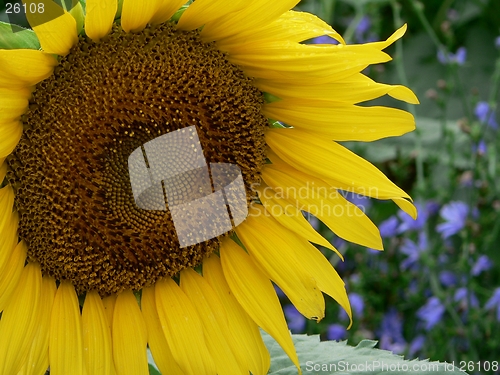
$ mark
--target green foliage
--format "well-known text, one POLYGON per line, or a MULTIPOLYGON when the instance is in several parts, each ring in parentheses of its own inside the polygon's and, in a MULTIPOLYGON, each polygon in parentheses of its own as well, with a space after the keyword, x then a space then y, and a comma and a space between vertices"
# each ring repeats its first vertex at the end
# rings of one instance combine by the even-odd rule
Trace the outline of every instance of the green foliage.
MULTIPOLYGON (((402 375, 411 372, 417 374, 445 373, 452 375, 467 374, 451 364, 416 360, 409 361, 388 351, 375 349, 376 341, 368 340, 363 340, 355 347, 347 345, 348 342, 320 341, 319 336, 297 335, 292 335, 301 366, 303 374, 334 374, 357 375, 381 374, 402 375)), ((293 375, 298 373, 297 369, 276 342, 268 334, 263 334, 264 341, 271 354, 271 367, 268 375, 293 375)))

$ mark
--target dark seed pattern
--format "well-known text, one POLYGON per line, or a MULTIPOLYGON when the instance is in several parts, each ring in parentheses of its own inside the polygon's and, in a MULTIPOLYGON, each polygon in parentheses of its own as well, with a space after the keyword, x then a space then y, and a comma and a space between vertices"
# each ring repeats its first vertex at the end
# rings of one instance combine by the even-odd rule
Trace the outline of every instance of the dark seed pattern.
POLYGON ((241 169, 249 198, 252 184, 259 182, 265 149, 264 131, 268 121, 261 113, 262 95, 240 69, 230 63, 214 44, 203 43, 196 32, 177 32, 169 23, 158 27, 151 27, 138 34, 125 34, 117 25, 108 36, 96 44, 85 37, 61 60, 52 77, 38 84, 32 98, 28 113, 23 117, 24 133, 19 145, 7 161, 9 169, 6 177, 16 192, 15 205, 20 214, 19 235, 29 246, 28 260, 40 263, 44 274, 59 280, 70 280, 79 293, 96 289, 102 297, 127 289, 138 290, 153 283, 160 278, 173 276, 184 268, 199 265, 205 256, 218 249, 219 237, 185 248, 180 247, 169 211, 142 210, 135 204, 130 183, 127 162, 132 151, 156 137, 195 124, 207 162, 237 164, 241 169))

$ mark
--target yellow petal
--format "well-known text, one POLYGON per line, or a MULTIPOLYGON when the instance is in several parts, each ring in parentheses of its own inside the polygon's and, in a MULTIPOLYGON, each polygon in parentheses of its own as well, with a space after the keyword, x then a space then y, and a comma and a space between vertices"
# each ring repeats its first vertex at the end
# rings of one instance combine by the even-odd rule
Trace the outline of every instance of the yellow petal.
POLYGON ((247 46, 240 52, 234 51, 228 57, 229 61, 242 67, 243 70, 250 72, 253 77, 269 79, 273 77, 273 72, 280 72, 283 78, 295 77, 298 82, 308 82, 308 78, 321 78, 326 82, 341 80, 364 69, 367 65, 389 61, 390 56, 379 50, 370 47, 354 48, 360 46, 348 45, 333 45, 326 47, 315 45, 307 45, 286 41, 272 41, 274 42, 259 43, 253 46, 247 46))
POLYGON ((221 262, 225 278, 232 292, 239 303, 248 314, 256 323, 276 340, 293 362, 301 374, 300 366, 293 342, 288 329, 279 300, 269 279, 254 262, 250 256, 239 246, 230 239, 225 238, 220 249, 221 258, 221 262))
POLYGON ((365 44, 378 49, 384 49, 386 48, 402 37, 405 33, 407 29, 407 24, 405 24, 402 26, 391 35, 386 41, 376 42, 367 43, 365 44))
POLYGON ((114 309, 112 335, 113 355, 115 368, 117 375, 149 375, 146 347, 147 347, 147 330, 137 300, 132 291, 125 291, 118 294, 114 309))
POLYGON ((256 204, 252 208, 248 219, 236 228, 236 232, 255 262, 259 264, 267 275, 280 287, 290 300, 303 315, 310 319, 321 320, 324 316, 324 301, 322 293, 317 287, 315 280, 306 272, 290 250, 294 245, 292 238, 288 236, 291 232, 273 219, 262 206, 256 204))
POLYGON ((198 0, 190 5, 189 6, 182 15, 177 25, 177 28, 183 30, 192 30, 200 27, 209 22, 225 17, 230 13, 240 10, 245 6, 246 0, 221 0, 217 1, 209 0, 198 0))
POLYGON ((0 238, 0 273, 4 271, 6 262, 10 255, 17 241, 17 231, 19 220, 17 213, 13 212, 14 192, 11 186, 8 185, 0 189, 0 232, 2 235, 0 238))
POLYGON ((4 310, 7 305, 11 302, 11 297, 18 283, 25 264, 27 249, 25 242, 21 241, 13 250, 5 266, 5 271, 0 273, 0 311, 4 310))
POLYGON ((158 6, 157 10, 153 16, 150 21, 151 24, 160 24, 165 22, 170 19, 179 8, 186 3, 186 0, 163 0, 158 6))
POLYGON ((307 241, 296 237, 294 251, 297 258, 304 267, 315 279, 319 288, 324 292, 329 295, 341 305, 347 313, 352 323, 352 314, 349 300, 345 288, 345 284, 331 264, 323 254, 307 241))
POLYGON ((112 330, 112 325, 113 319, 114 309, 116 302, 116 294, 113 294, 109 296, 102 299, 102 300, 106 314, 107 319, 110 330, 112 330))
POLYGON ((50 277, 42 277, 41 294, 40 311, 38 315, 38 324, 37 331, 33 340, 29 354, 22 375, 37 375, 44 374, 49 366, 49 333, 51 312, 56 292, 56 287, 55 280, 50 277))
POLYGON ((83 341, 85 367, 88 374, 94 374, 111 375, 112 356, 111 335, 103 303, 99 295, 96 291, 87 292, 82 313, 83 341))
MULTIPOLYGON (((21 137, 23 130, 22 123, 18 120, 11 120, 9 121, 0 123, 0 158, 4 158, 10 154, 14 150, 18 143, 21 137)), ((0 176, 0 181, 3 181, 4 176, 0 176)), ((5 168, 6 170, 6 163, 5 168)))
POLYGON ((401 209, 409 215, 415 220, 416 220, 418 214, 416 208, 412 203, 407 200, 403 198, 395 198, 393 199, 392 199, 401 209))
POLYGON ((180 284, 181 288, 193 304, 203 324, 207 346, 216 366, 217 374, 222 375, 227 375, 248 374, 248 369, 243 363, 239 364, 237 359, 231 348, 235 346, 235 341, 228 327, 228 319, 221 302, 215 292, 203 277, 190 268, 182 270, 180 277, 180 284))
POLYGON ((86 5, 85 30, 86 35, 95 41, 97 41, 109 33, 112 27, 114 20, 114 18, 118 8, 118 0, 87 0, 86 5))
POLYGON ((9 304, 4 310, 0 322, 0 374, 17 374, 23 366, 30 349, 30 345, 36 333, 37 326, 41 323, 38 316, 41 293, 42 276, 40 268, 38 264, 28 263, 23 270, 18 284, 14 292, 16 298, 12 299, 9 304))
POLYGON ((276 157, 269 151, 268 155, 274 164, 264 166, 262 173, 264 181, 276 191, 278 196, 287 201, 292 202, 299 210, 308 212, 319 218, 334 232, 343 239, 365 246, 376 249, 382 249, 383 245, 378 229, 375 225, 364 213, 360 208, 348 201, 333 187, 320 179, 301 172, 291 167, 276 157))
POLYGON ((158 316, 156 304, 155 290, 154 286, 142 288, 141 308, 148 333, 148 344, 156 364, 162 374, 177 375, 184 375, 184 373, 176 362, 166 339, 158 316))
POLYGON ((329 242, 316 231, 305 218, 301 211, 288 202, 281 199, 277 195, 270 187, 262 183, 258 189, 257 189, 260 200, 266 209, 280 224, 297 234, 310 241, 318 244, 337 252, 333 245, 329 242))
POLYGON ((1 232, 0 243, 0 273, 6 272, 7 264, 8 260, 13 250, 17 243, 18 239, 18 235, 19 217, 17 212, 9 213, 5 219, 5 223, 1 232))
MULTIPOLYGON (((0 127, 6 127, 5 135, 9 137, 8 128, 16 125, 8 125, 8 124, 20 118, 20 116, 26 112, 28 108, 28 100, 31 95, 31 89, 26 88, 10 89, 0 87, 0 127)), ((10 138, 15 135, 15 130, 11 130, 10 138)))
POLYGON ((206 345, 202 323, 194 307, 189 299, 176 283, 172 279, 168 278, 157 282, 155 286, 155 291, 158 314, 164 333, 175 360, 185 373, 195 375, 216 374, 215 365, 206 345))
POLYGON ((123 4, 121 18, 121 23, 122 27, 125 32, 138 32, 143 30, 153 17, 157 10, 162 4, 163 0, 123 0, 123 4))
POLYGON ((43 51, 52 54, 57 54, 63 56, 69 53, 70 49, 78 43, 77 24, 75 18, 69 13, 64 10, 52 0, 22 0, 27 8, 34 7, 38 9, 43 3, 43 12, 28 12, 26 15, 27 19, 38 38, 43 51))
POLYGON ((74 287, 69 281, 61 281, 56 293, 52 310, 50 324, 49 347, 49 356, 51 375, 84 375, 82 327, 80 311, 78 300, 74 287))
POLYGON ((254 0, 250 2, 247 2, 247 6, 238 12, 229 13, 222 18, 213 21, 206 24, 202 31, 202 37, 208 41, 219 40, 234 35, 238 35, 243 36, 250 33, 254 30, 264 26, 279 18, 284 13, 294 7, 301 0, 285 0, 270 2, 266 0, 254 0))
POLYGON ((328 102, 330 101, 298 99, 286 99, 265 104, 262 111, 267 117, 279 120, 287 124, 319 136, 324 136, 337 141, 361 141, 368 142, 387 137, 402 135, 415 129, 415 120, 411 113, 399 109, 377 106, 367 107, 328 102))
POLYGON ((28 87, 33 86, 51 75, 55 66, 58 64, 57 60, 51 55, 41 51, 29 49, 22 49, 6 50, 0 49, 0 65, 2 68, 0 72, 0 87, 5 87, 9 88, 18 87, 28 87))
POLYGON ((379 170, 373 165, 339 144, 317 136, 312 135, 298 129, 270 129, 266 134, 266 142, 281 159, 300 171, 317 177, 324 180, 336 188, 380 199, 409 198, 411 197, 393 183, 379 170))
POLYGON ((375 99, 386 94, 403 101, 414 104, 420 103, 414 93, 408 88, 403 86, 382 84, 374 81, 362 74, 358 73, 344 79, 319 85, 292 82, 286 86, 269 80, 259 80, 255 82, 256 86, 263 91, 270 93, 281 98, 318 99, 318 100, 354 104, 375 99))
POLYGON ((259 29, 254 29, 251 34, 244 39, 237 35, 217 41, 218 48, 231 53, 244 50, 244 46, 260 43, 279 40, 287 40, 299 42, 319 36, 326 35, 330 36, 345 44, 342 37, 329 25, 316 16, 312 14, 305 12, 287 11, 283 15, 273 22, 264 26, 259 29))
POLYGON ((6 175, 7 171, 7 163, 6 163, 4 158, 0 158, 0 181, 3 181, 6 175))
MULTIPOLYGON (((248 315, 234 297, 225 279, 219 257, 215 255, 213 255, 203 261, 203 274, 204 278, 211 286, 218 296, 223 305, 228 317, 228 324, 231 332, 238 333, 233 336, 236 341, 233 349, 241 363, 247 363, 248 368, 253 375, 264 375, 268 373, 270 362, 270 358, 269 353, 263 342, 258 326, 248 315)), ((227 243, 224 241, 221 246, 227 243)))

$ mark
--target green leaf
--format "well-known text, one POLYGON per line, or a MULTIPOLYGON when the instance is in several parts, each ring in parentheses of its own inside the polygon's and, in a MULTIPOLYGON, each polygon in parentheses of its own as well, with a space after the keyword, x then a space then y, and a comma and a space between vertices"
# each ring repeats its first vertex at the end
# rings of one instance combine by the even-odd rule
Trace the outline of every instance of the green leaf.
POLYGON ((148 367, 149 365, 149 374, 152 375, 161 375, 161 374, 153 365, 149 364, 148 367))
POLYGON ((40 44, 35 34, 32 30, 25 29, 19 26, 3 22, 0 21, 0 49, 40 49, 40 44))
MULTIPOLYGON (((313 336, 303 335, 292 335, 303 373, 308 374, 332 374, 355 375, 383 374, 392 375, 402 375, 410 372, 415 375, 445 373, 449 375, 462 375, 467 374, 448 363, 415 360, 409 361, 388 351, 374 348, 377 342, 370 340, 364 340, 355 347, 347 345, 347 342, 325 341, 321 342, 318 335, 313 336)), ((268 375, 297 375, 297 370, 276 341, 266 334, 262 333, 264 341, 271 355, 271 366, 268 375)))

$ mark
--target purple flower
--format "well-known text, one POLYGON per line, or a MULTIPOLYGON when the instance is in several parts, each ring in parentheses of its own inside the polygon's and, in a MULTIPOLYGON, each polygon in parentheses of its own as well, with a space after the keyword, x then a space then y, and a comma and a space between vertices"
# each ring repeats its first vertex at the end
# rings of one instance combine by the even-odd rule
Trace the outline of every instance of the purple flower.
POLYGON ((467 310, 471 307, 475 308, 479 307, 479 302, 475 294, 471 291, 467 290, 467 288, 463 287, 458 289, 457 289, 454 296, 454 300, 455 302, 459 302, 460 304, 461 309, 466 310, 467 310))
POLYGON ((273 284, 275 291, 278 297, 281 298, 285 297, 285 293, 275 284, 273 284))
POLYGON ((467 216, 469 212, 469 208, 464 202, 456 201, 443 206, 440 212, 440 216, 446 221, 440 224, 436 227, 437 232, 441 233, 442 238, 446 239, 455 234, 465 227, 467 216))
POLYGON ((302 333, 305 329, 306 319, 292 304, 284 306, 283 310, 288 322, 288 326, 292 333, 302 333))
POLYGON ((456 285, 457 281, 457 277, 456 276, 453 272, 444 270, 446 271, 444 271, 440 272, 439 277, 439 279, 442 285, 446 287, 450 287, 456 285))
POLYGON ((307 213, 306 216, 306 218, 312 227, 317 231, 318 231, 320 227, 320 223, 319 219, 312 215, 313 214, 307 213))
POLYGON ((440 204, 438 202, 434 201, 431 200, 426 203, 426 211, 428 215, 428 216, 432 216, 438 213, 440 208, 440 204))
POLYGON ((428 331, 434 327, 441 319, 445 311, 445 307, 443 305, 437 297, 432 297, 428 299, 427 303, 418 310, 416 314, 418 318, 424 321, 425 325, 425 329, 428 331))
POLYGON ((365 212, 370 208, 372 203, 369 197, 364 196, 359 194, 348 192, 347 191, 344 195, 345 198, 352 203, 357 206, 364 212, 365 212))
POLYGON ((414 266, 417 262, 419 258, 421 253, 426 250, 428 245, 427 236, 425 232, 420 232, 418 238, 418 244, 407 238, 405 238, 402 245, 400 249, 403 254, 407 255, 407 257, 401 264, 401 269, 404 270, 408 269, 414 266))
POLYGON ((450 52, 446 52, 441 49, 439 49, 437 54, 437 58, 440 63, 444 65, 451 64, 463 65, 465 62, 467 54, 467 51, 465 47, 462 47, 458 48, 455 54, 454 54, 450 52))
POLYGON ((397 233, 397 228, 399 223, 397 217, 393 215, 394 216, 392 216, 386 220, 380 223, 379 228, 380 234, 382 238, 386 238, 395 236, 397 233))
POLYGON ((484 307, 487 310, 492 310, 496 308, 496 315, 497 321, 499 321, 500 323, 500 287, 499 287, 494 290, 492 297, 491 296, 484 307))
MULTIPOLYGON (((364 309, 364 301, 362 296, 356 293, 349 293, 348 297, 349 299, 352 310, 355 317, 360 318, 362 317, 364 309)), ((339 314, 339 319, 344 320, 348 319, 348 316, 346 312, 342 309, 340 309, 339 314)))
POLYGON ((377 35, 372 32, 370 32, 371 22, 369 17, 365 15, 360 21, 357 26, 354 36, 357 43, 368 43, 377 40, 377 35))
POLYGON ((325 36, 320 36, 313 39, 312 42, 314 44, 339 44, 339 42, 335 39, 329 36, 323 35, 325 36))
POLYGON ((494 129, 498 129, 498 124, 496 120, 494 111, 493 111, 488 103, 484 101, 479 101, 476 105, 474 112, 478 120, 482 123, 487 124, 490 128, 494 129))
POLYGON ((414 357, 418 352, 420 352, 423 347, 425 343, 425 336, 423 335, 419 335, 414 338, 410 344, 408 351, 408 353, 410 357, 414 357))
POLYGON ((489 258, 485 255, 481 255, 473 266, 471 272, 472 276, 477 276, 481 274, 484 271, 488 270, 492 268, 493 264, 489 258))
POLYGON ((478 155, 482 155, 486 154, 487 150, 487 146, 484 140, 480 140, 480 142, 472 146, 472 152, 478 154, 478 155))
POLYGON ((496 48, 499 48, 500 50, 500 36, 498 36, 495 40, 495 44, 496 48))
POLYGON ((392 308, 384 315, 379 332, 380 338, 380 348, 386 350, 390 350, 397 354, 401 353, 405 350, 406 346, 406 341, 403 336, 402 333, 403 322, 401 317, 395 309, 392 308))
POLYGON ((428 216, 428 212, 421 203, 415 203, 416 208, 419 213, 416 220, 403 211, 398 211, 398 216, 402 221, 397 230, 398 233, 403 233, 407 231, 415 230, 417 231, 423 228, 427 220, 428 216))
POLYGON ((337 341, 341 340, 345 338, 347 334, 345 327, 339 324, 333 324, 328 327, 327 332, 327 339, 329 340, 333 340, 337 341))

